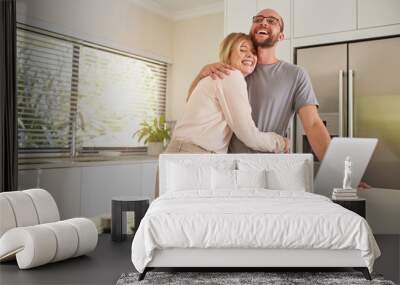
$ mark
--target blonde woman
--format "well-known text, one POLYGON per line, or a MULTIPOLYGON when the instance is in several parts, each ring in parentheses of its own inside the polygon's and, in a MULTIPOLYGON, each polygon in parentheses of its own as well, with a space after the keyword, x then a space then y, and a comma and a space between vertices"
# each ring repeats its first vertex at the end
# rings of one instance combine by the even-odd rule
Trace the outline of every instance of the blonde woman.
POLYGON ((231 33, 222 42, 220 48, 220 61, 230 65, 236 69, 223 79, 213 80, 207 77, 199 81, 192 93, 185 108, 182 119, 178 121, 174 130, 172 139, 165 153, 176 153, 180 152, 195 153, 226 153, 233 133, 250 148, 263 152, 285 152, 288 147, 288 140, 274 132, 259 132, 251 116, 251 108, 249 102, 245 77, 254 71, 257 60, 256 53, 250 37, 242 33, 231 33))

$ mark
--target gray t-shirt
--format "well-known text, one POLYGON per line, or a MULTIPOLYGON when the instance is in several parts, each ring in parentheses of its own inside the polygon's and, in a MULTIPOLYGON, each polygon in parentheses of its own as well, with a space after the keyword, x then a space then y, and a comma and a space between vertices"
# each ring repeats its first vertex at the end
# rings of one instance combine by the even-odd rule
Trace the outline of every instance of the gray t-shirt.
MULTIPOLYGON (((308 75, 306 71, 300 67, 283 61, 280 61, 274 64, 257 65, 253 73, 246 77, 249 99, 252 110, 252 117, 259 130, 265 132, 274 132, 284 136, 288 126, 291 117, 301 107, 307 105, 318 105, 318 103, 308 75)), ((244 144, 233 134, 229 148, 229 152, 234 153, 242 153, 257 152, 250 149, 244 144)))

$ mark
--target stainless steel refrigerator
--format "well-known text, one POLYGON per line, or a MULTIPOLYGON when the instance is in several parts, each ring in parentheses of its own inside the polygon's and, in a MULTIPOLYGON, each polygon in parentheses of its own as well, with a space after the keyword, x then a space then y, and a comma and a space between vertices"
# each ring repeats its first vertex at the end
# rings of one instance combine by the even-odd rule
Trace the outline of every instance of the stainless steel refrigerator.
MULTIPOLYGON (((319 111, 320 115, 332 136, 355 137, 374 137, 379 139, 378 145, 362 180, 375 187, 393 189, 400 189, 400 37, 388 38, 312 47, 296 48, 296 63, 305 68, 310 75, 313 87, 320 104, 319 111)), ((311 152, 310 146, 304 133, 299 119, 296 118, 296 139, 295 146, 297 152, 311 152)))

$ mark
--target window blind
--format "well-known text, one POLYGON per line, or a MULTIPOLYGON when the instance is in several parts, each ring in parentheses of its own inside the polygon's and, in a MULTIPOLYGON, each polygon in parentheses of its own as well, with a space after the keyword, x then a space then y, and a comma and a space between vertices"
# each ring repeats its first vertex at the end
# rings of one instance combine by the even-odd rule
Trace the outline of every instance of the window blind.
POLYGON ((71 95, 71 83, 78 78, 72 73, 73 55, 73 44, 66 41, 38 34, 17 28, 17 82, 18 140, 19 148, 28 149, 65 149, 69 147, 71 136, 70 123, 74 111, 71 104, 78 99, 71 95))
POLYGON ((136 56, 101 46, 47 32, 42 33, 37 29, 29 29, 21 26, 17 29, 17 70, 18 134, 20 151, 68 151, 74 141, 78 148, 134 148, 144 146, 132 136, 144 119, 150 120, 166 112, 167 64, 162 62, 136 56))
POLYGON ((166 64, 142 60, 129 56, 111 53, 86 46, 82 46, 80 52, 80 64, 78 96, 78 110, 82 123, 78 131, 78 137, 82 146, 91 148, 100 147, 134 147, 143 146, 143 143, 138 143, 136 139, 131 136, 138 128, 140 123, 146 119, 152 119, 165 113, 165 102, 167 71, 166 64))

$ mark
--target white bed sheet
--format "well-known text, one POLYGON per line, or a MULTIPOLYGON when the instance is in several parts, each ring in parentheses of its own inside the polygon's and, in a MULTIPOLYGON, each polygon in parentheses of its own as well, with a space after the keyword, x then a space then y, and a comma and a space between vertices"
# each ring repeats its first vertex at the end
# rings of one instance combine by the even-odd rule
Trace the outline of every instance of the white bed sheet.
POLYGON ((152 203, 141 223, 135 235, 132 245, 132 261, 136 269, 141 273, 152 259, 155 249, 178 248, 267 248, 280 249, 284 248, 293 249, 358 249, 371 273, 374 261, 381 254, 367 222, 360 216, 334 203, 324 196, 305 192, 256 189, 242 189, 238 191, 220 191, 216 192, 198 191, 186 191, 166 193, 152 203))

